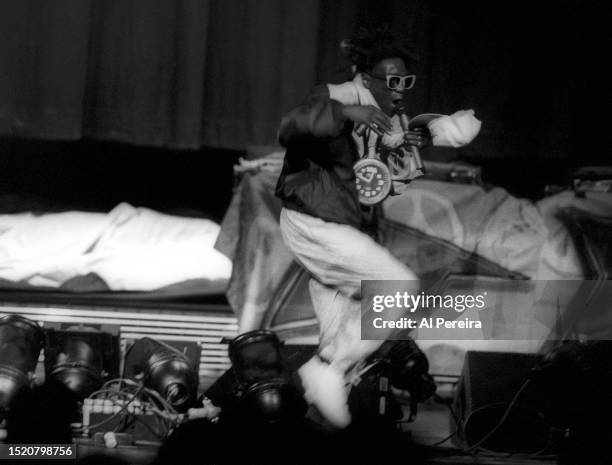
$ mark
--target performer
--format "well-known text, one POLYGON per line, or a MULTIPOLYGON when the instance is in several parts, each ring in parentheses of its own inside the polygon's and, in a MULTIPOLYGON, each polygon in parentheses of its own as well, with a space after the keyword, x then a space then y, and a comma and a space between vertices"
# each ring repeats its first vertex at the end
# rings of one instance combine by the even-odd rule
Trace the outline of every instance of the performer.
POLYGON ((397 112, 404 104, 404 95, 415 83, 415 56, 386 30, 362 31, 352 40, 344 43, 356 70, 355 80, 339 85, 324 85, 315 87, 305 101, 281 119, 279 141, 287 150, 283 168, 275 192, 283 201, 280 224, 284 241, 296 258, 311 274, 310 293, 320 326, 320 345, 318 354, 297 370, 304 386, 306 400, 315 405, 324 417, 335 427, 344 428, 352 421, 347 403, 347 373, 381 345, 383 341, 361 340, 360 311, 361 280, 404 280, 408 282, 407 292, 419 292, 419 280, 414 272, 395 258, 368 234, 368 219, 371 212, 360 205, 353 165, 376 144, 392 147, 408 142, 420 147, 426 142, 423 134, 403 132, 397 112))

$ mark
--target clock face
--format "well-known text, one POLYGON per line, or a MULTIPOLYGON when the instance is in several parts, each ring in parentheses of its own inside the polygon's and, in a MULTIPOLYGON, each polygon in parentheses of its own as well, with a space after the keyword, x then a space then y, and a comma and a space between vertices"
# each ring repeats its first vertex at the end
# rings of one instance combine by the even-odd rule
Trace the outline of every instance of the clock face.
POLYGON ((359 196, 360 202, 365 205, 372 205, 378 203, 386 198, 391 189, 391 175, 389 169, 385 164, 378 160, 370 158, 371 159, 363 159, 356 163, 354 167, 356 178, 356 185, 359 196))

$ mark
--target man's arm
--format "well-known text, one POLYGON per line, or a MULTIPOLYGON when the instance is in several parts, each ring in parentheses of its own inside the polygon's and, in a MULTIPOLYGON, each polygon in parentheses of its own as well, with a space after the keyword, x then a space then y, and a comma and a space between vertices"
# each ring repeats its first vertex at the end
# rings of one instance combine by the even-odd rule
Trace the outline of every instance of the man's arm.
POLYGON ((342 116, 341 111, 342 104, 331 99, 326 85, 321 85, 313 88, 303 103, 285 115, 281 121, 278 136, 279 141, 281 145, 286 146, 295 137, 300 135, 327 136, 338 135, 342 129, 346 119, 342 116))
POLYGON ((321 85, 313 88, 303 103, 284 116, 281 121, 278 138, 281 145, 287 146, 292 139, 301 135, 311 135, 317 137, 336 136, 341 132, 346 121, 350 120, 358 124, 364 124, 370 127, 381 135, 385 131, 390 131, 392 127, 389 117, 374 106, 346 105, 331 99, 327 86, 321 85))

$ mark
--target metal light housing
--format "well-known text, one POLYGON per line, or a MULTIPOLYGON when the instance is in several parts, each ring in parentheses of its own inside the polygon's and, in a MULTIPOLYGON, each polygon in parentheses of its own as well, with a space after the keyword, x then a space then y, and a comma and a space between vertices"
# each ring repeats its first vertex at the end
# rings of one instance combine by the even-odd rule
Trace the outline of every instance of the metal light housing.
POLYGON ((21 388, 30 384, 36 367, 44 339, 43 331, 36 322, 18 315, 9 315, 0 318, 0 410, 9 407, 12 399, 21 388))

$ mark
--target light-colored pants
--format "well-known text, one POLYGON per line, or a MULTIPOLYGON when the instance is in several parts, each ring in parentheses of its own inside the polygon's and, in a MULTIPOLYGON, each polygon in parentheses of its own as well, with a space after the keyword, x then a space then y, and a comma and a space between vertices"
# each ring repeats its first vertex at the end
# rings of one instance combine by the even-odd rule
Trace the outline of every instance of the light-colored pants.
POLYGON ((412 292, 418 292, 419 281, 415 273, 391 255, 389 251, 377 243, 370 237, 351 226, 329 222, 292 210, 284 208, 281 212, 280 219, 281 233, 286 244, 298 260, 311 274, 310 293, 314 309, 320 325, 320 345, 319 354, 344 373, 366 358, 379 347, 383 341, 375 340, 361 340, 361 280, 407 280, 412 292))

